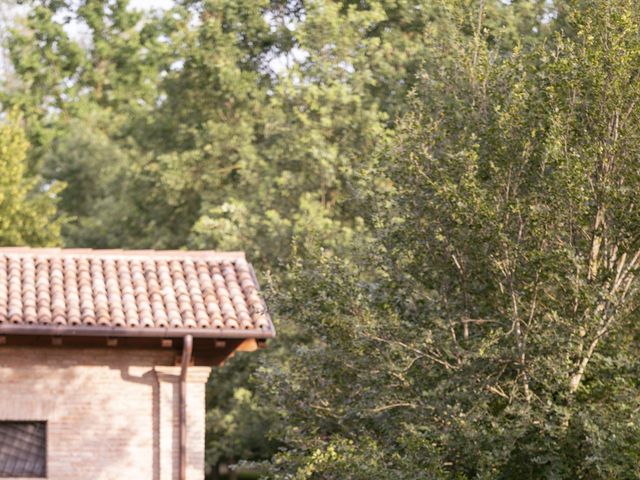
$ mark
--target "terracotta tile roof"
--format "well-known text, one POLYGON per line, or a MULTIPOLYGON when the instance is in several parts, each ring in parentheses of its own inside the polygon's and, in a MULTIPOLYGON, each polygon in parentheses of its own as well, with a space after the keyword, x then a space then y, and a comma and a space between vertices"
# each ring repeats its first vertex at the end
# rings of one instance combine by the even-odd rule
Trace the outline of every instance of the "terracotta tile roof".
POLYGON ((20 326, 22 331, 37 330, 42 326, 85 332, 109 329, 118 330, 185 331, 212 336, 269 338, 274 335, 273 325, 267 312, 252 268, 241 253, 170 251, 145 251, 0 248, 0 331, 20 326))

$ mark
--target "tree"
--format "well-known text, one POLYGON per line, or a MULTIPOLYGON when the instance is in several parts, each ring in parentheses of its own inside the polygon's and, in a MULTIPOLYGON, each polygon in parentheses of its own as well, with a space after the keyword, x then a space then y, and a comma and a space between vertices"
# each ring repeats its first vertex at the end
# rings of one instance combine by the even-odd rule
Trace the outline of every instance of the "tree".
MULTIPOLYGON (((21 108, 31 144, 30 165, 33 172, 44 171, 47 178, 75 184, 77 174, 93 180, 65 190, 61 207, 73 220, 64 233, 69 245, 99 246, 245 248, 260 262, 275 266, 290 255, 290 241, 294 236, 323 235, 329 248, 337 248, 362 231, 359 213, 347 208, 357 159, 367 158, 388 135, 422 64, 435 69, 432 45, 456 31, 473 32, 477 2, 420 2, 398 5, 394 2, 274 2, 180 1, 163 16, 132 10, 127 1, 100 0, 70 1, 31 0, 25 20, 10 31, 7 44, 18 83, 2 93, 3 104, 21 108), (86 144, 95 138, 96 147, 116 156, 115 164, 106 171, 86 144), (93 198, 100 208, 88 209, 85 198, 93 198), (83 135, 82 145, 73 146, 73 136, 83 135), (82 34, 70 35, 69 24, 82 34), (113 214, 127 211, 127 219, 113 214)), ((479 16, 497 48, 503 49, 519 37, 531 42, 545 31, 546 2, 539 0, 518 1, 508 5, 498 0, 482 1, 479 16)))
MULTIPOLYGON (((425 15, 408 25, 404 22, 412 16, 412 7, 376 2, 360 6, 337 2, 320 2, 301 5, 291 2, 262 4, 263 11, 233 1, 196 2, 199 28, 192 30, 191 9, 179 10, 181 27, 173 36, 180 67, 169 73, 163 83, 167 96, 158 107, 143 142, 152 158, 136 179, 136 205, 144 205, 139 222, 144 225, 143 238, 153 237, 158 246, 177 246, 188 236, 190 246, 200 248, 245 249, 261 269, 272 268, 280 279, 280 268, 292 257, 291 238, 310 239, 335 255, 348 256, 361 244, 357 240, 367 236, 361 210, 353 195, 358 169, 370 166, 376 150, 388 140, 396 114, 405 108, 405 96, 420 62, 435 59, 433 45, 444 41, 449 30, 469 29, 464 8, 437 8, 425 1, 425 15), (273 58, 287 66, 280 71, 273 70, 273 58)), ((240 451, 251 452, 250 458, 263 458, 265 450, 257 448, 252 439, 263 435, 273 418, 269 401, 250 417, 234 406, 236 395, 255 395, 251 378, 257 360, 234 361, 229 366, 243 373, 231 375, 224 370, 214 372, 210 391, 217 404, 210 409, 209 465, 216 463, 222 452, 240 451), (239 443, 236 431, 254 432, 239 443), (227 385, 225 398, 217 389, 222 382, 227 385)), ((491 2, 488 16, 494 31, 523 20, 500 2, 491 2)), ((291 352, 277 348, 269 353, 269 359, 286 358, 291 352)), ((297 329, 287 323, 279 332, 297 329)))
POLYGON ((144 165, 146 157, 137 146, 134 136, 138 122, 142 123, 158 98, 158 82, 172 60, 166 53, 163 22, 154 14, 130 9, 127 1, 96 0, 77 2, 35 1, 28 2, 24 21, 15 23, 8 36, 7 45, 16 79, 0 93, 0 99, 7 108, 14 106, 23 112, 26 133, 33 146, 29 156, 29 171, 41 174, 50 182, 64 181, 70 186, 62 192, 60 207, 69 218, 63 230, 66 245, 87 246, 134 246, 131 237, 139 237, 135 220, 136 206, 127 196, 129 178, 144 165), (73 25, 76 33, 72 35, 69 25, 73 25))
POLYGON ((288 449, 276 458, 273 475, 295 478, 629 478, 637 476, 638 426, 634 413, 638 407, 637 317, 640 226, 635 192, 640 188, 638 127, 640 20, 634 0, 570 2, 563 20, 569 28, 547 44, 530 49, 516 48, 508 55, 494 49, 486 35, 455 39, 438 58, 439 69, 424 72, 392 145, 363 179, 363 185, 382 187, 363 191, 374 240, 364 261, 306 252, 290 271, 291 279, 279 294, 280 315, 300 319, 310 340, 285 361, 261 373, 288 421, 276 435, 287 440, 288 449))
POLYGON ((58 185, 44 185, 39 183, 37 178, 28 178, 26 161, 28 145, 25 134, 20 125, 19 115, 14 111, 5 116, 0 126, 0 244, 7 245, 49 246, 57 244, 60 240, 60 228, 62 220, 56 217, 56 195, 60 190, 58 185))
MULTIPOLYGON (((61 194, 60 206, 74 221, 63 230, 67 245, 106 247, 244 249, 262 271, 272 268, 277 284, 289 277, 281 267, 297 255, 291 239, 301 239, 300 253, 317 247, 342 258, 357 258, 370 237, 358 189, 359 170, 372 168, 377 153, 394 134, 397 118, 410 107, 405 96, 417 83, 421 69, 435 73, 441 70, 439 50, 459 35, 478 43, 484 38, 498 54, 506 54, 518 38, 528 45, 546 36, 545 1, 349 2, 345 1, 279 2, 180 1, 160 19, 129 10, 125 1, 88 0, 80 2, 34 1, 26 24, 13 32, 9 46, 22 89, 7 92, 4 103, 21 106, 27 120, 27 131, 34 147, 30 165, 49 179, 66 181, 70 186, 61 194), (86 43, 74 40, 63 26, 70 19, 86 27, 86 43)), ((234 406, 236 396, 246 399, 248 380, 257 366, 249 359, 237 375, 216 371, 211 392, 221 378, 230 386, 212 397, 209 431, 216 432, 210 450, 229 452, 236 449, 264 458, 277 442, 254 445, 271 420, 269 404, 249 418, 234 406), (232 434, 222 435, 229 427, 255 433, 241 446, 232 434)), ((367 177, 370 189, 385 187, 386 178, 367 177)), ((290 355, 283 346, 267 353, 273 359, 290 355)), ((297 320, 291 320, 279 330, 298 332, 297 320)))

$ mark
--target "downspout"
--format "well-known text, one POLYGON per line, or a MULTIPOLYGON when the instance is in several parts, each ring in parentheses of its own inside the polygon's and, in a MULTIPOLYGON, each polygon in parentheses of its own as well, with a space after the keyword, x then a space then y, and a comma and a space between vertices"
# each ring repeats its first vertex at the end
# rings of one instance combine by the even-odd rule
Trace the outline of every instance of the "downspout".
POLYGON ((193 346, 193 339, 192 335, 185 335, 183 343, 180 378, 179 407, 179 480, 186 480, 187 427, 186 422, 187 390, 187 375, 188 367, 191 361, 193 346))

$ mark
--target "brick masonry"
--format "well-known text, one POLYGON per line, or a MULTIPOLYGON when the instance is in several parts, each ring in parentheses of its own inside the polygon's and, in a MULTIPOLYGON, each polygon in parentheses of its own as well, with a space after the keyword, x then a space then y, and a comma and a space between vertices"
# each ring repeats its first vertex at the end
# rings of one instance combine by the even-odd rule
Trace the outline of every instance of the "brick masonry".
MULTIPOLYGON (((53 480, 178 480, 178 430, 179 367, 174 367, 175 352, 156 350, 126 350, 0 347, 0 420, 30 420, 47 422, 47 478, 53 480)), ((204 480, 205 384, 210 372, 210 367, 190 367, 188 378, 187 425, 187 480, 204 480)))

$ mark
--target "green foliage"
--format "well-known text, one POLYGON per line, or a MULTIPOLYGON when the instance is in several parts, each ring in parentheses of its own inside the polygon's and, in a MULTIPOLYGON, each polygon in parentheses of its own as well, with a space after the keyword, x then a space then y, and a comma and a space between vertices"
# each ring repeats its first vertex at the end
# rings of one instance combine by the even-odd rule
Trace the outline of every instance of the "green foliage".
POLYGON ((568 6, 563 21, 572 35, 559 33, 545 45, 514 49, 509 55, 497 50, 484 30, 470 40, 458 36, 436 53, 438 70, 425 70, 410 99, 410 109, 400 123, 393 144, 362 177, 364 208, 374 238, 364 258, 345 259, 305 250, 278 293, 279 316, 303 322, 310 339, 283 363, 274 363, 262 373, 278 401, 283 420, 279 438, 285 438, 289 449, 276 457, 272 474, 278 478, 340 478, 333 465, 351 465, 353 479, 362 475, 395 478, 635 478, 638 447, 636 440, 638 397, 635 320, 638 303, 638 268, 640 232, 635 197, 638 187, 638 65, 640 19, 632 0, 590 1, 568 6), (350 452, 351 441, 362 448, 350 452))
POLYGON ((4 106, 22 111, 24 134, 13 117, 0 133, 5 190, 0 207, 0 238, 5 243, 54 244, 61 228, 66 245, 105 247, 244 249, 267 279, 269 301, 279 322, 280 340, 259 355, 239 356, 214 374, 209 385, 207 463, 212 471, 219 461, 274 459, 270 466, 273 478, 633 478, 638 476, 636 330, 638 241, 638 112, 639 22, 635 0, 575 0, 553 3, 542 0, 369 1, 180 1, 164 14, 134 11, 126 1, 102 0, 64 1, 32 0, 27 17, 12 30, 7 45, 15 74, 0 94, 4 106), (82 26, 85 38, 75 39, 64 25, 71 20, 82 26), (56 203, 69 223, 54 220, 56 203), (24 133, 33 146, 27 157, 24 133))
POLYGON ((255 364, 267 356, 266 352, 254 352, 254 356, 240 355, 230 360, 222 367, 215 370, 209 380, 207 402, 207 434, 206 451, 207 465, 211 471, 219 462, 233 460, 248 460, 269 458, 282 443, 269 436, 269 427, 277 418, 271 404, 263 404, 252 388, 251 376, 255 368, 255 364))
POLYGON ((60 190, 59 185, 41 185, 36 178, 31 178, 26 175, 26 163, 28 144, 25 134, 20 125, 20 117, 14 110, 0 122, 0 244, 12 246, 16 245, 43 246, 54 245, 60 241, 60 228, 62 220, 56 217, 56 195, 60 190))
POLYGON ((62 181, 70 186, 63 194, 61 207, 71 220, 64 232, 65 244, 88 246, 133 246, 131 238, 137 234, 138 227, 134 217, 137 205, 127 196, 132 173, 141 169, 146 158, 138 147, 133 136, 137 126, 155 106, 159 95, 158 82, 171 61, 163 41, 164 23, 155 17, 146 18, 139 12, 128 8, 128 2, 100 1, 67 2, 66 1, 30 1, 28 14, 12 31, 7 44, 16 79, 0 95, 3 105, 19 107, 24 116, 27 135, 33 147, 29 157, 30 171, 42 173, 49 182, 62 181), (65 25, 71 22, 84 34, 79 38, 72 37, 65 25), (129 217, 122 219, 122 212, 126 212, 129 217))
POLYGON ((66 186, 59 196, 59 208, 71 218, 63 227, 63 235, 67 242, 76 245, 114 245, 126 238, 130 231, 136 231, 131 219, 135 211, 130 203, 123 197, 129 182, 127 171, 135 160, 131 151, 111 140, 107 134, 109 117, 99 110, 95 110, 67 123, 68 128, 61 132, 47 150, 43 157, 43 175, 50 179, 64 179, 66 186), (119 222, 108 221, 118 218, 119 222))

